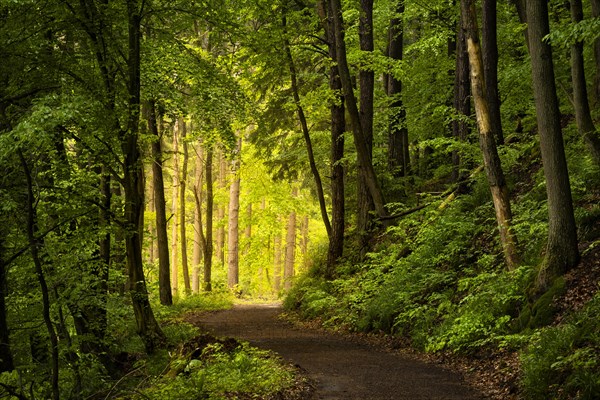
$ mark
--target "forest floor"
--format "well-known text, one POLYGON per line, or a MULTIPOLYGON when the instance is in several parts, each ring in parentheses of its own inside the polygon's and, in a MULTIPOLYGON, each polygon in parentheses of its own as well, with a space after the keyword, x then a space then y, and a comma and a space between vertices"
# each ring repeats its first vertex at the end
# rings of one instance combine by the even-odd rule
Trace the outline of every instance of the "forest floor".
POLYGON ((406 354, 390 351, 376 342, 357 336, 330 333, 304 326, 295 325, 279 317, 282 311, 279 304, 237 304, 233 309, 213 312, 192 313, 185 317, 187 321, 216 336, 226 336, 244 340, 257 347, 274 351, 284 359, 300 368, 308 377, 313 388, 311 399, 393 399, 397 400, 444 399, 484 399, 478 391, 467 385, 459 374, 438 364, 428 363, 406 354))

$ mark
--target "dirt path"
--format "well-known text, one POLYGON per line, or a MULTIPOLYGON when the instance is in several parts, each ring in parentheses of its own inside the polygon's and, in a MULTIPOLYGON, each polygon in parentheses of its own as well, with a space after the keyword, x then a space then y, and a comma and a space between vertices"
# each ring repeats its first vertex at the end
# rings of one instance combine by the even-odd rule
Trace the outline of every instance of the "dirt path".
POLYGON ((356 343, 340 336, 327 334, 322 332, 296 328, 277 318, 282 309, 276 305, 236 305, 232 310, 191 315, 189 321, 218 336, 229 336, 248 341, 254 346, 272 350, 278 353, 285 359, 303 368, 316 386, 314 399, 369 399, 378 400, 391 399, 398 400, 447 399, 466 400, 483 398, 475 390, 466 386, 457 375, 438 366, 428 364, 384 351, 365 344, 356 343))

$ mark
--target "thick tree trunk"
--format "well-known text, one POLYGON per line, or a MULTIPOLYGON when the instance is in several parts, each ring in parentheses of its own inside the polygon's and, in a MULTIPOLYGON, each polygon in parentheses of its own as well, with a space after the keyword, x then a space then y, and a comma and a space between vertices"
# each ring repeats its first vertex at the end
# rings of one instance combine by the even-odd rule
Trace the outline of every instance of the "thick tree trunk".
MULTIPOLYGON (((593 47, 595 66, 594 86, 593 91, 596 106, 600 105, 600 36, 594 40, 593 47)), ((600 0, 590 0, 592 11, 592 18, 600 18, 600 0)))
POLYGON ((154 101, 150 101, 149 108, 148 122, 150 133, 155 137, 152 143, 152 155, 153 161, 152 165, 153 177, 154 200, 156 220, 156 231, 159 267, 159 293, 161 305, 173 305, 170 278, 169 249, 167 229, 166 208, 163 168, 162 135, 159 133, 156 112, 156 106, 154 101))
MULTIPOLYGON (((373 216, 372 212, 375 208, 372 197, 369 192, 368 179, 365 168, 358 168, 357 173, 357 229, 360 255, 364 256, 369 248, 370 231, 372 230, 373 216)), ((374 81, 374 73, 369 67, 359 69, 359 85, 360 103, 359 108, 360 122, 369 158, 372 159, 373 136, 373 103, 374 81)), ((372 52, 374 47, 373 38, 373 0, 360 0, 361 10, 359 21, 359 43, 361 51, 368 52, 372 52)))
POLYGON ((187 130, 187 126, 185 121, 182 117, 179 121, 181 133, 180 137, 182 144, 182 149, 183 157, 179 183, 179 218, 181 254, 185 293, 188 294, 191 292, 191 288, 188 264, 188 252, 186 228, 187 228, 186 217, 186 187, 187 181, 188 157, 188 145, 186 140, 187 130))
MULTIPOLYGON (((390 107, 391 111, 388 130, 388 164, 394 177, 402 177, 408 174, 410 166, 408 131, 406 124, 406 114, 401 96, 402 90, 402 81, 391 76, 388 77, 387 94, 391 99, 390 107)), ((403 56, 403 23, 402 16, 405 9, 404 0, 398 0, 396 4, 395 14, 391 20, 388 32, 388 56, 394 60, 402 60, 403 56)))
MULTIPOLYGON (((330 90, 334 93, 335 99, 330 106, 331 126, 331 234, 329 242, 325 277, 330 280, 334 274, 336 262, 343 254, 345 223, 345 205, 344 182, 345 174, 343 162, 344 152, 345 114, 344 99, 341 94, 342 88, 338 67, 334 62, 330 68, 329 84, 330 90)), ((333 61, 337 60, 333 16, 331 4, 328 0, 320 0, 319 5, 319 13, 328 43, 329 56, 333 61)))
MULTIPOLYGON (((461 28, 462 24, 462 16, 458 28, 456 51, 456 60, 454 90, 454 100, 453 105, 458 115, 461 119, 452 121, 453 135, 456 140, 463 142, 467 141, 470 131, 469 125, 466 119, 471 115, 470 94, 469 61, 464 30, 461 28)), ((454 151, 452 155, 454 168, 452 177, 454 182, 458 182, 463 180, 463 172, 470 169, 470 165, 465 165, 465 161, 458 151, 454 151)))
POLYGON ((143 223, 142 214, 144 206, 144 195, 143 174, 139 142, 140 94, 140 28, 141 18, 138 0, 127 0, 129 34, 128 81, 129 102, 128 107, 128 128, 122 138, 122 149, 125 156, 123 185, 125 193, 125 219, 128 230, 125 241, 126 247, 128 274, 130 285, 129 289, 137 325, 137 330, 148 352, 152 352, 165 342, 165 337, 156 320, 150 305, 143 268, 141 228, 143 223))
POLYGON ((240 194, 239 159, 241 156, 242 139, 240 138, 237 145, 237 151, 231 164, 231 170, 233 178, 230 188, 229 204, 228 245, 228 284, 229 288, 234 288, 239 282, 239 198, 240 194))
MULTIPOLYGON (((329 238, 331 238, 331 225, 327 211, 322 182, 316 163, 309 130, 304 110, 301 104, 297 79, 297 74, 290 47, 288 36, 284 37, 284 48, 287 58, 291 81, 292 92, 306 147, 311 171, 314 179, 322 218, 324 224, 329 238)), ((284 16, 282 21, 285 36, 287 33, 286 17, 284 16)))
POLYGON ((0 373, 14 370, 14 364, 10 344, 9 330, 7 322, 6 295, 7 297, 7 285, 6 281, 7 277, 7 270, 4 259, 4 250, 2 233, 0 231, 0 373))
POLYGON ((179 263, 178 260, 178 220, 177 216, 178 210, 179 160, 179 153, 178 130, 174 125, 172 132, 173 134, 172 148, 173 158, 172 187, 172 197, 171 202, 172 206, 171 231, 171 281, 172 293, 175 298, 178 294, 179 263))
MULTIPOLYGON (((583 42, 580 41, 573 44, 571 48, 571 67, 573 90, 573 99, 578 130, 586 145, 596 164, 600 165, 600 137, 592 119, 588 97, 584 65, 583 42)), ((570 3, 573 22, 576 23, 583 21, 583 9, 581 0, 571 0, 570 3)))
POLYGON ((213 202, 214 198, 213 189, 213 177, 212 173, 213 163, 213 150, 211 146, 206 149, 205 165, 206 181, 206 231, 203 249, 204 251, 203 290, 208 291, 212 290, 211 276, 212 270, 213 242, 213 202))
POLYGON ((483 0, 482 5, 482 35, 481 42, 483 66, 487 101, 489 106, 489 112, 491 125, 498 145, 504 144, 504 138, 501 119, 500 108, 500 100, 498 88, 498 58, 497 33, 497 0, 483 0))
POLYGON ((461 14, 466 34, 467 47, 469 56, 471 85, 474 101, 479 131, 480 146, 483 154, 484 164, 493 199, 503 252, 508 269, 513 270, 518 266, 519 260, 516 239, 511 230, 512 216, 508 190, 496 146, 496 137, 492 117, 486 93, 487 88, 485 79, 481 48, 479 43, 475 5, 474 0, 461 0, 461 14))
POLYGON ((346 48, 344 40, 344 25, 342 15, 341 0, 330 0, 334 26, 336 49, 336 54, 340 78, 347 109, 351 119, 355 146, 357 153, 359 168, 363 169, 367 185, 377 213, 379 217, 387 215, 385 208, 385 200, 374 169, 367 140, 364 134, 356 99, 352 85, 352 81, 347 61, 347 57, 346 48))
POLYGON ((546 1, 528 1, 526 6, 535 104, 543 165, 547 188, 549 221, 548 241, 544 263, 539 273, 538 288, 542 290, 548 286, 555 277, 563 274, 579 262, 579 254, 577 244, 577 237, 569 177, 560 122, 560 114, 556 91, 551 46, 543 39, 549 33, 548 8, 546 1))

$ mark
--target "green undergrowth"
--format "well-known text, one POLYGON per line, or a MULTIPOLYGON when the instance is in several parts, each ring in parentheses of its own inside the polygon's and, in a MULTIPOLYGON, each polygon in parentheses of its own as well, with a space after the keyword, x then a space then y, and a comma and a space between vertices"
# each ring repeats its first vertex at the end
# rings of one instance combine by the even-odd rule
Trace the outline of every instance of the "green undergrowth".
MULTIPOLYGON (((361 263, 345 261, 338 267, 336 279, 328 281, 322 278, 324 265, 318 265, 299 279, 284 301, 285 308, 306 319, 318 319, 327 328, 388 334, 403 339, 413 347, 425 352, 446 352, 470 355, 496 353, 500 350, 521 353, 523 369, 520 388, 527 398, 591 398, 600 391, 600 369, 597 361, 600 357, 600 326, 597 319, 600 303, 598 296, 584 310, 570 316, 565 324, 549 328, 555 314, 554 303, 565 292, 565 282, 561 279, 556 280, 547 295, 533 298, 536 266, 540 265, 547 234, 547 212, 543 174, 538 171, 529 176, 531 181, 526 188, 513 188, 518 197, 513 203, 514 231, 517 235, 523 261, 521 266, 511 272, 505 268, 488 187, 483 177, 477 177, 470 194, 451 199, 442 199, 421 211, 404 217, 382 237, 361 263)), ((576 211, 581 238, 598 220, 597 208, 589 207, 590 183, 596 181, 597 171, 581 163, 575 164, 573 176, 575 200, 580 204, 576 211)))

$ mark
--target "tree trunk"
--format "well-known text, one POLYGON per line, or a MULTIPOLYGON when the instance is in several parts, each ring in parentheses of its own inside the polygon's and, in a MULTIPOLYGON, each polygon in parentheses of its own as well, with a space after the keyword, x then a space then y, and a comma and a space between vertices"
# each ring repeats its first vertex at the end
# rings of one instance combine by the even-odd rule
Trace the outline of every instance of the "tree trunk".
MULTIPOLYGON (((344 150, 345 116, 344 98, 341 94, 342 87, 337 65, 335 61, 330 68, 329 86, 335 97, 330 106, 331 124, 331 232, 328 249, 325 277, 330 280, 334 274, 336 262, 343 254, 345 223, 345 205, 344 182, 345 173, 343 164, 344 150)), ((329 0, 320 0, 319 5, 319 12, 325 32, 328 44, 329 56, 333 61, 337 60, 333 14, 329 0)))
POLYGON ((301 243, 301 250, 303 265, 304 270, 307 270, 309 265, 308 249, 309 237, 309 216, 305 215, 302 219, 301 224, 301 236, 302 234, 301 243))
MULTIPOLYGON (((148 221, 147 229, 148 231, 148 263, 152 265, 155 261, 156 257, 155 251, 157 243, 155 237, 156 239, 155 221, 148 221)), ((148 199, 147 204, 148 211, 154 216, 156 211, 155 209, 154 188, 154 177, 152 173, 152 179, 148 179, 146 182, 146 195, 148 199)), ((151 164, 150 169, 152 171, 152 165, 151 164)))
MULTIPOLYGON (((467 120, 471 113, 470 98, 469 60, 467 50, 465 34, 462 28, 462 16, 458 28, 456 51, 456 60, 454 90, 454 107, 460 119, 452 122, 453 132, 453 136, 457 141, 465 142, 470 134, 470 129, 467 120)), ((470 165, 465 165, 465 162, 458 151, 454 151, 452 154, 454 168, 452 177, 454 182, 459 182, 463 180, 463 172, 470 169, 470 165)))
POLYGON ((179 275, 178 260, 178 220, 177 215, 178 209, 179 161, 178 128, 174 126, 172 131, 173 135, 172 149, 173 157, 172 188, 172 210, 171 235, 172 239, 171 244, 171 279, 172 293, 175 298, 178 294, 178 279, 179 275))
POLYGON ((340 0, 330 0, 334 26, 336 49, 336 54, 340 78, 347 109, 351 119, 355 146, 357 153, 359 168, 363 169, 370 195, 373 201, 376 212, 381 217, 386 215, 385 202, 382 191, 373 166, 368 144, 361 124, 361 120, 353 88, 347 60, 346 46, 344 40, 344 27, 341 4, 340 0))
MULTIPOLYGON (((410 167, 408 132, 406 125, 406 114, 401 96, 402 90, 402 81, 391 76, 388 76, 387 94, 391 99, 390 107, 391 111, 388 130, 388 165, 394 177, 403 177, 407 175, 410 167)), ((398 0, 396 4, 395 15, 391 18, 388 34, 388 56, 394 60, 402 60, 403 56, 403 22, 402 17, 405 9, 404 0, 398 0)))
POLYGON ((538 289, 543 290, 550 284, 555 277, 563 274, 578 263, 579 259, 576 230, 568 171, 560 122, 560 114, 556 91, 551 46, 543 39, 549 33, 548 8, 546 1, 527 1, 526 6, 532 69, 533 89, 543 165, 546 182, 548 201, 549 223, 548 240, 545 258, 538 279, 538 289))
POLYGON ((156 231, 159 265, 159 293, 161 305, 173 305, 170 278, 169 249, 167 229, 166 208, 163 168, 162 135, 159 133, 156 112, 156 106, 154 101, 150 101, 149 108, 149 118, 148 122, 150 133, 155 137, 152 143, 152 153, 153 161, 152 165, 153 173, 153 178, 154 200, 156 220, 156 231))
POLYGON ((28 242, 36 274, 40 287, 42 298, 42 313, 44 322, 49 336, 51 347, 51 387, 53 400, 57 400, 60 398, 59 387, 59 362, 58 339, 51 317, 51 307, 49 295, 49 291, 42 265, 42 258, 38 252, 43 247, 43 243, 37 238, 38 234, 37 215, 35 205, 36 201, 33 189, 33 179, 31 171, 23 154, 19 150, 19 155, 27 183, 27 202, 26 206, 27 216, 27 221, 26 225, 28 242))
POLYGON ((491 125, 493 131, 498 145, 504 144, 504 138, 501 119, 500 108, 500 100, 498 88, 498 57, 497 34, 497 0, 483 0, 482 5, 482 32, 481 43, 483 67, 483 71, 485 83, 486 94, 491 125))
MULTIPOLYGON (((583 41, 575 42, 571 47, 571 68, 573 88, 573 99, 578 130, 584 141, 592 157, 596 164, 600 165, 600 138, 595 126, 591 115, 588 97, 584 64, 583 41)), ((583 19, 583 9, 581 0, 571 0, 570 3, 572 19, 574 23, 580 23, 583 19)))
MULTIPOLYGON (((216 232, 216 249, 215 249, 217 257, 221 266, 224 266, 225 262, 224 252, 225 236, 225 206, 219 202, 217 209, 217 218, 218 224, 216 232)), ((222 149, 219 153, 219 165, 218 188, 225 191, 226 185, 227 164, 222 149)))
POLYGON ((233 178, 230 188, 229 204, 228 245, 228 284, 229 288, 234 288, 239 282, 239 204, 240 188, 239 165, 241 154, 242 139, 240 137, 237 144, 237 151, 231 164, 231 170, 233 178))
POLYGON ((186 190, 188 162, 188 145, 186 140, 187 128, 185 120, 182 118, 179 120, 181 133, 180 138, 182 143, 183 157, 179 183, 179 219, 182 268, 184 283, 185 293, 188 294, 191 292, 191 288, 188 264, 188 251, 186 229, 187 225, 186 220, 186 190))
POLYGON ((4 246, 3 233, 0 232, 0 373, 14 370, 14 364, 10 344, 9 330, 7 322, 6 295, 7 297, 7 270, 3 256, 4 252, 4 246))
POLYGON ((250 251, 251 247, 252 227, 252 203, 247 204, 246 213, 246 217, 247 221, 244 232, 245 246, 244 251, 244 255, 248 255, 250 251))
MULTIPOLYGON (((593 91, 596 106, 600 104, 600 36, 594 40, 593 47, 595 66, 594 86, 593 91)), ((600 0, 590 0, 592 11, 592 18, 600 18, 600 0)))
MULTIPOLYGON (((373 222, 373 216, 372 211, 376 209, 369 191, 368 182, 367 171, 359 166, 357 173, 357 230, 360 256, 363 257, 368 250, 373 222)), ((359 109, 360 122, 369 158, 372 160, 373 134, 373 103, 374 81, 374 71, 363 68, 359 70, 359 90, 360 88, 359 109)), ((368 52, 372 52, 374 47, 373 40, 373 0, 360 0, 361 10, 359 21, 359 43, 361 51, 368 52)))
POLYGON ((194 194, 195 202, 194 225, 193 267, 192 289, 194 293, 199 293, 200 285, 200 264, 202 260, 204 252, 205 240, 202 229, 202 201, 203 169, 201 149, 201 145, 196 147, 195 162, 195 175, 194 194))
MULTIPOLYGON (((299 90, 297 82, 297 74, 290 48, 289 39, 285 36, 284 41, 284 47, 287 58, 291 81, 292 90, 295 104, 304 138, 307 151, 310 167, 315 183, 322 219, 326 229, 328 237, 331 238, 331 226, 327 210, 321 178, 316 164, 309 130, 303 107, 300 101, 299 90)), ((284 14, 283 22, 284 35, 287 35, 286 18, 284 14)))
POLYGON ((141 228, 143 223, 142 214, 144 203, 144 195, 143 174, 139 142, 140 94, 140 28, 141 18, 138 0, 127 0, 129 34, 128 81, 129 102, 128 107, 128 129, 122 136, 122 149, 125 156, 123 185, 125 193, 125 220, 128 231, 125 238, 130 292, 137 325, 137 330, 148 352, 153 352, 156 348, 164 343, 166 339, 155 318, 149 302, 143 267, 141 228))
POLYGON ((277 293, 281 290, 282 256, 282 238, 280 233, 277 233, 274 238, 274 251, 273 274, 273 287, 275 292, 277 293))
POLYGON ((212 175, 213 161, 213 150, 210 144, 206 151, 205 167, 206 171, 206 229, 204 245, 204 262, 203 287, 205 291, 212 291, 211 277, 212 267, 213 243, 213 201, 214 197, 213 192, 213 179, 212 175))
POLYGON ((465 30, 470 67, 471 86, 473 95, 479 131, 480 146, 483 154, 484 164, 491 191, 505 259, 509 270, 513 270, 518 266, 519 260, 516 239, 511 230, 512 215, 509 198, 509 194, 496 146, 495 138, 499 137, 495 133, 488 100, 482 53, 478 37, 477 20, 474 0, 461 0, 461 15, 465 30))
MULTIPOLYGON (((289 290, 292 286, 292 282, 294 275, 295 256, 296 240, 296 212, 293 211, 289 214, 287 226, 285 254, 283 277, 284 290, 289 290)), ((295 198, 297 195, 297 188, 294 188, 292 194, 295 198)))

